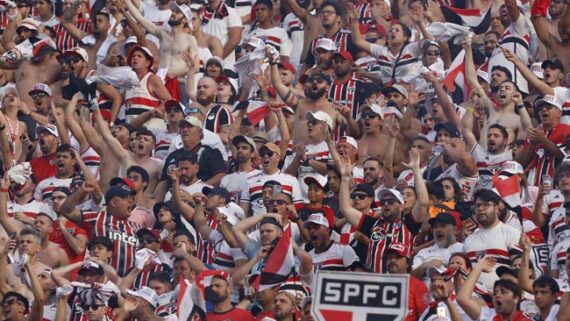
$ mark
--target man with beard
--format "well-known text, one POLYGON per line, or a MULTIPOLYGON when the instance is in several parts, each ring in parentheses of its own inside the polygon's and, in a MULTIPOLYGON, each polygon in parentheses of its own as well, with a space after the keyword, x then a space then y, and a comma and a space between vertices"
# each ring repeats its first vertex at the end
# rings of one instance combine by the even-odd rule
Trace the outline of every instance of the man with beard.
POLYGON ((419 279, 424 278, 428 269, 432 267, 444 267, 447 263, 451 255, 455 253, 462 252, 463 248, 463 244, 456 241, 456 230, 457 222, 454 216, 445 212, 443 212, 428 221, 431 227, 435 244, 429 247, 421 249, 414 257, 413 261, 411 274, 419 279))
MULTIPOLYGON (((500 206, 501 198, 493 191, 486 189, 481 189, 474 194, 474 199, 475 217, 480 227, 464 241, 463 253, 467 253, 472 263, 475 263, 487 254, 493 255, 492 260, 497 259, 500 266, 510 266, 511 259, 517 255, 521 255, 521 251, 516 247, 520 239, 521 233, 520 231, 499 221, 500 206)), ((475 277, 489 289, 493 288, 493 284, 498 278, 494 268, 492 266, 479 276, 480 270, 475 277)), ((470 315, 466 308, 462 305, 466 312, 470 315)), ((471 274, 476 274, 473 270, 471 274)))
MULTIPOLYGON (((197 155, 191 152, 186 152, 176 157, 176 169, 170 169, 169 173, 172 185, 174 186, 178 184, 182 192, 190 196, 191 196, 197 193, 201 193, 204 187, 211 187, 206 183, 198 178, 197 174, 200 170, 200 166, 197 160, 197 155)), ((167 201, 172 198, 172 193, 168 192, 165 196, 164 200, 167 201)))
POLYGON ((39 182, 34 193, 34 198, 39 201, 46 201, 50 199, 52 191, 57 187, 62 186, 69 188, 73 174, 75 173, 75 167, 76 163, 74 150, 70 145, 62 144, 57 148, 54 160, 54 164, 56 169, 55 175, 47 178, 39 182))
POLYGON ((252 138, 242 135, 237 135, 232 140, 232 144, 235 148, 235 152, 234 159, 237 164, 237 168, 236 171, 223 177, 219 186, 228 190, 235 202, 239 204, 241 196, 244 190, 248 188, 247 181, 248 181, 261 174, 260 170, 253 167, 253 160, 255 159, 257 152, 257 145, 252 138))
MULTIPOLYGON (((425 179, 429 181, 433 180, 443 172, 443 171, 434 169, 427 171, 429 165, 432 160, 432 143, 424 136, 419 136, 414 140, 413 140, 409 150, 414 149, 418 151, 420 156, 420 171, 425 179)), ((402 180, 406 182, 407 186, 413 186, 414 182, 414 175, 412 170, 406 169, 400 173, 397 182, 402 180)))
POLYGON ((96 64, 102 62, 105 58, 110 47, 117 39, 108 33, 111 27, 110 18, 110 14, 107 8, 105 7, 94 14, 95 19, 92 28, 92 35, 78 28, 74 22, 75 10, 72 6, 64 12, 63 19, 63 26, 76 41, 80 42, 87 52, 88 58, 88 65, 89 69, 96 69, 96 64))
POLYGON ((38 201, 33 198, 33 194, 36 186, 35 182, 35 178, 32 174, 29 178, 27 178, 24 184, 19 184, 10 181, 10 186, 9 186, 12 197, 8 202, 8 214, 9 216, 26 224, 32 224, 34 219, 38 213, 47 211, 48 205, 43 202, 38 201))
POLYGON ((134 5, 131 0, 126 0, 125 4, 137 22, 138 22, 151 34, 157 37, 160 41, 160 46, 161 68, 168 68, 165 84, 169 91, 173 99, 179 101, 186 87, 186 81, 184 78, 189 67, 182 57, 183 54, 189 54, 192 58, 194 67, 199 66, 198 49, 198 45, 195 38, 190 34, 186 33, 186 28, 192 28, 192 14, 190 8, 186 5, 179 5, 173 2, 170 7, 172 13, 168 21, 171 31, 167 32, 142 16, 134 5))
POLYGON ((59 23, 59 19, 55 16, 55 7, 56 3, 49 0, 40 0, 35 3, 34 8, 37 16, 32 17, 36 20, 40 22, 42 26, 47 27, 53 27, 59 23))
POLYGON ((225 145, 230 144, 228 136, 232 125, 234 121, 234 119, 230 109, 231 105, 222 104, 218 104, 215 102, 218 85, 214 79, 206 76, 199 80, 197 86, 197 95, 196 100, 202 107, 205 112, 204 128, 219 135, 225 145))
MULTIPOLYGON (((556 54, 561 60, 563 65, 566 70, 570 70, 570 59, 564 55, 559 53, 567 52, 570 47, 570 10, 566 9, 564 14, 559 13, 553 8, 554 14, 560 17, 557 24, 558 35, 552 33, 549 29, 554 26, 550 25, 547 16, 547 11, 550 12, 549 3, 548 1, 540 1, 533 3, 532 12, 532 21, 536 32, 540 40, 550 52, 556 54)), ((569 2, 564 1, 566 8, 569 2)))
MULTIPOLYGON (((53 96, 51 88, 47 84, 41 83, 36 83, 28 94, 32 98, 34 103, 31 110, 27 105, 21 105, 21 110, 24 115, 27 116, 24 120, 30 118, 36 122, 40 124, 44 125, 48 123, 48 114, 50 110, 51 105, 53 101, 53 96)), ((25 124, 29 126, 29 122, 25 124)))
POLYGON ((337 47, 335 42, 328 38, 321 38, 316 41, 315 47, 315 58, 316 64, 306 71, 306 74, 310 75, 314 71, 318 70, 326 73, 332 77, 334 74, 334 70, 332 61, 332 57, 335 52, 337 47))
POLYGON ((218 271, 218 273, 213 276, 210 284, 206 289, 205 299, 213 304, 213 310, 206 315, 206 321, 230 320, 237 321, 253 321, 253 316, 249 311, 240 309, 233 306, 231 300, 233 290, 230 275, 226 272, 222 271, 218 271))
POLYGON ((342 119, 341 115, 333 109, 327 97, 332 81, 329 75, 321 71, 317 71, 310 74, 304 85, 304 98, 297 95, 288 87, 283 84, 280 76, 277 62, 269 50, 266 50, 266 57, 270 60, 271 78, 273 86, 285 104, 295 109, 295 118, 294 127, 292 132, 294 136, 293 139, 297 142, 307 143, 311 140, 308 139, 306 112, 315 112, 319 111, 326 112, 333 121, 332 129, 334 130, 338 121, 342 119))
POLYGON ((59 145, 59 134, 56 126, 52 124, 47 124, 47 125, 38 127, 36 131, 42 156, 31 160, 30 164, 37 183, 39 183, 45 179, 56 174, 56 166, 54 165, 54 161, 57 149, 59 145))
POLYGON ((491 57, 491 56, 493 52, 497 47, 499 43, 499 39, 501 38, 501 34, 495 31, 491 30, 486 33, 485 34, 483 39, 484 49, 484 53, 487 58, 491 57))
POLYGON ((273 315, 276 321, 294 321, 298 320, 297 315, 297 306, 295 297, 291 294, 287 292, 283 291, 276 295, 274 300, 273 315))
POLYGON ((495 319, 525 321, 532 321, 519 310, 519 303, 522 298, 521 288, 510 280, 501 279, 495 282, 487 289, 493 289, 492 294, 492 298, 493 308, 480 305, 479 301, 472 296, 477 280, 480 280, 485 275, 495 274, 496 265, 501 261, 490 255, 486 255, 479 259, 477 264, 475 265, 457 294, 457 301, 469 317, 473 320, 491 320, 495 319))

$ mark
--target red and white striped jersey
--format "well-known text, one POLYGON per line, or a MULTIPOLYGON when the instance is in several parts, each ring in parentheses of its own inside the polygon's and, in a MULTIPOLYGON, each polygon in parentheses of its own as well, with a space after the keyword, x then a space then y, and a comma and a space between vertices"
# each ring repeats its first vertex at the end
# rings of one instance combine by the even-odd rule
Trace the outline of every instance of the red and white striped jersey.
POLYGON ((248 181, 248 188, 244 190, 240 201, 250 204, 252 215, 257 215, 265 213, 266 211, 262 198, 262 193, 263 185, 268 181, 276 181, 280 183, 282 187, 283 193, 288 194, 292 199, 294 203, 299 203, 303 202, 301 191, 297 178, 291 175, 279 171, 271 175, 263 174, 259 175, 248 181))
POLYGON ((234 202, 239 204, 243 191, 248 188, 247 182, 251 180, 255 177, 261 175, 262 172, 258 169, 254 168, 247 172, 237 172, 230 174, 224 176, 221 181, 220 186, 226 189, 230 194, 234 202))
MULTIPOLYGON (((54 30, 56 33, 56 45, 58 50, 62 52, 66 51, 72 48, 80 46, 79 44, 63 26, 62 24, 58 24, 54 26, 54 30)), ((84 32, 89 33, 91 32, 90 27, 90 21, 87 19, 79 19, 75 26, 84 32)))
POLYGON ((358 13, 358 22, 361 24, 369 24, 373 22, 374 20, 372 16, 371 9, 371 5, 369 1, 363 0, 359 0, 356 6, 356 9, 358 13))
POLYGON ((268 29, 264 29, 258 26, 250 31, 250 36, 254 36, 264 41, 265 43, 274 47, 279 51, 280 55, 288 57, 292 54, 293 46, 288 34, 284 29, 279 27, 275 27, 268 29))
POLYGON ((99 176, 100 157, 95 150, 91 147, 89 147, 89 148, 80 154, 81 158, 90 171, 95 177, 99 176))
POLYGON ((569 280, 568 279, 568 271, 566 267, 567 251, 570 246, 570 238, 567 238, 555 245, 553 250, 550 256, 550 262, 549 266, 551 271, 556 269, 559 273, 559 278, 565 281, 569 280))
POLYGON ((148 283, 150 275, 155 272, 167 271, 167 272, 171 273, 172 269, 168 264, 164 263, 161 264, 151 263, 151 266, 148 268, 146 268, 139 273, 135 279, 131 288, 136 289, 138 289, 144 286, 148 286, 148 283))
POLYGON ((9 200, 7 204, 8 208, 8 216, 13 217, 15 213, 22 212, 27 216, 31 218, 35 218, 39 212, 49 213, 50 209, 48 204, 47 204, 42 201, 38 201, 32 198, 28 203, 20 204, 14 201, 9 200))
POLYGON ((326 251, 321 253, 316 253, 314 247, 309 253, 313 261, 315 271, 322 270, 330 270, 345 271, 359 261, 359 259, 351 246, 330 241, 331 243, 326 251))
MULTIPOLYGON (((557 160, 554 156, 549 154, 547 150, 543 146, 539 144, 535 150, 536 155, 532 160, 528 168, 530 168, 527 178, 529 185, 540 186, 543 175, 549 175, 550 177, 554 177, 554 169, 559 166, 562 160, 557 160)), ((565 143, 565 139, 570 133, 570 125, 566 125, 561 123, 549 130, 544 132, 548 140, 557 145, 565 143)))
POLYGON ((375 44, 370 44, 371 56, 377 57, 382 79, 382 83, 388 83, 394 78, 396 82, 400 82, 404 77, 413 75, 419 73, 419 68, 422 67, 422 63, 420 59, 421 53, 418 42, 414 42, 406 45, 401 51, 394 54, 389 50, 387 46, 383 46, 375 44))
POLYGON ((464 175, 459 171, 456 163, 452 165, 437 178, 437 180, 442 179, 448 177, 454 178, 456 180, 460 187, 464 200, 468 201, 472 200, 472 197, 475 192, 475 188, 479 179, 478 175, 475 177, 469 177, 464 175))
POLYGON ((53 176, 40 182, 37 186, 34 193, 34 198, 38 201, 42 201, 46 202, 51 199, 51 195, 54 189, 61 186, 70 187, 71 182, 72 178, 60 179, 53 176))
POLYGON ((231 248, 225 240, 222 234, 215 230, 211 232, 208 239, 208 243, 212 244, 214 249, 214 258, 213 265, 216 269, 225 270, 229 270, 235 268, 235 261, 240 259, 247 260, 247 256, 238 248, 231 248))
POLYGON ((139 85, 127 90, 125 94, 125 103, 127 108, 125 115, 128 116, 137 116, 144 112, 152 110, 160 105, 160 100, 151 94, 148 88, 148 80, 153 74, 152 72, 148 72, 140 81, 139 85))
POLYGON ((512 160, 512 153, 510 150, 506 150, 501 153, 497 154, 493 154, 488 152, 483 146, 477 144, 471 153, 473 156, 476 163, 479 175, 479 180, 477 185, 478 189, 492 189, 492 178, 495 173, 500 170, 503 163, 512 160))
POLYGON ((474 265, 480 258, 486 255, 491 255, 496 259, 497 263, 494 268, 490 273, 482 273, 478 281, 483 283, 487 289, 492 289, 495 281, 498 279, 495 269, 500 266, 511 266, 512 256, 521 254, 522 252, 517 246, 520 239, 521 232, 515 228, 501 222, 490 228, 479 228, 464 241, 464 252, 470 259, 474 265))
POLYGON ((558 98, 563 102, 561 123, 563 124, 570 125, 570 88, 562 87, 555 87, 554 90, 554 95, 558 98))
POLYGON ((216 105, 209 109, 204 120, 204 128, 209 130, 217 134, 219 134, 222 128, 226 126, 230 126, 234 123, 234 118, 229 108, 229 104, 227 109, 221 105, 216 105))
POLYGON ((566 221, 566 212, 565 207, 561 206, 554 211, 551 216, 548 224, 549 228, 548 243, 549 249, 552 253, 555 245, 564 240, 570 237, 570 229, 566 221))
POLYGON ((110 214, 104 210, 99 212, 82 212, 82 216, 83 228, 94 237, 107 237, 113 242, 114 247, 111 265, 116 269, 119 276, 125 276, 130 269, 134 266, 135 260, 135 254, 138 244, 138 239, 135 233, 141 228, 138 224, 131 222, 126 219, 122 219, 110 214))
POLYGON ((155 149, 154 152, 153 157, 163 160, 168 156, 169 152, 170 145, 172 141, 175 137, 180 135, 178 132, 172 133, 162 130, 155 128, 151 129, 155 135, 156 139, 155 149))
MULTIPOLYGON (((318 161, 323 163, 327 163, 332 160, 327 143, 323 141, 317 144, 310 144, 306 145, 305 150, 305 154, 308 160, 313 160, 318 161)), ((302 194, 305 198, 308 191, 308 186, 304 183, 304 178, 309 175, 317 176, 317 175, 325 177, 321 174, 314 168, 307 163, 299 165, 298 170, 298 175, 297 175, 302 194)))

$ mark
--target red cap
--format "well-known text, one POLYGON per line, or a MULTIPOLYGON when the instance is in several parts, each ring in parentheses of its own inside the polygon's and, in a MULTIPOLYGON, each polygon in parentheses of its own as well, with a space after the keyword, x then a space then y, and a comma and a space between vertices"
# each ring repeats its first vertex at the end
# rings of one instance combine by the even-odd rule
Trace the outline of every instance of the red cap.
POLYGON ((286 61, 284 62, 279 63, 279 67, 289 71, 293 73, 295 76, 296 72, 296 68, 290 63, 286 61))
POLYGON ((403 257, 409 257, 410 255, 410 253, 409 246, 406 245, 402 243, 391 243, 387 249, 386 251, 393 251, 403 257))
POLYGON ((353 57, 351 53, 347 51, 342 51, 338 52, 337 51, 334 55, 333 53, 333 60, 335 56, 340 56, 346 60, 351 61, 349 62, 354 62, 354 61, 353 57))
POLYGON ((122 185, 126 185, 127 186, 132 190, 134 191, 136 189, 133 181, 128 178, 124 177, 116 177, 110 180, 110 186, 122 185))

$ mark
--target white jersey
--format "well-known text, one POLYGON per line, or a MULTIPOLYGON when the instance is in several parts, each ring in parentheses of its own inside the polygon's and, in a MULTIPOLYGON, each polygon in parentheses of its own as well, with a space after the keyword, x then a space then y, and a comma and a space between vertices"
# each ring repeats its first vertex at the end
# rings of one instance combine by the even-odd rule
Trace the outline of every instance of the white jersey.
POLYGON ((562 206, 561 206, 553 212, 550 219, 548 224, 549 230, 549 234, 547 243, 551 252, 553 251, 555 245, 565 240, 566 239, 570 238, 570 230, 568 225, 566 221, 566 209, 562 206))
MULTIPOLYGON (((456 253, 463 252, 463 244, 458 242, 455 243, 446 248, 440 247, 437 243, 429 247, 422 249, 414 256, 412 265, 412 269, 416 269, 421 265, 427 262, 437 259, 442 261, 444 265, 447 265, 452 254, 456 253)), ((426 286, 429 285, 429 280, 426 278, 421 279, 426 283, 426 286)))
MULTIPOLYGON (((99 48, 96 54, 96 61, 97 63, 101 63, 106 57, 109 49, 117 40, 113 35, 108 34, 104 41, 99 48)), ((94 45, 96 42, 95 36, 91 34, 90 34, 81 39, 84 44, 87 45, 94 45)))
POLYGON ((263 185, 268 181, 275 181, 280 183, 282 188, 283 192, 291 197, 294 203, 299 203, 303 202, 301 191, 297 178, 291 175, 283 173, 280 170, 275 173, 270 175, 264 174, 259 175, 248 181, 248 188, 243 191, 240 202, 249 203, 252 215, 257 215, 265 213, 266 209, 263 203, 262 194, 263 185))
POLYGON ((257 169, 252 169, 247 172, 236 172, 224 176, 221 181, 220 186, 226 189, 231 194, 233 202, 239 203, 241 198, 243 191, 248 188, 247 182, 257 176, 261 175, 261 171, 257 169))
POLYGON ((38 201, 35 199, 33 199, 27 203, 23 204, 16 203, 10 199, 7 204, 8 216, 13 217, 15 213, 22 213, 29 217, 33 219, 37 216, 37 214, 41 212, 44 213, 50 213, 50 209, 48 204, 47 204, 42 201, 38 201))
POLYGON ((471 201, 478 181, 478 175, 475 177, 468 177, 462 174, 458 169, 456 163, 452 165, 435 180, 439 180, 448 177, 454 178, 456 180, 460 187, 463 197, 465 201, 471 201))
POLYGON ((265 29, 258 27, 250 31, 250 36, 254 36, 264 41, 266 45, 270 45, 276 48, 282 57, 283 56, 290 57, 293 49, 292 43, 287 33, 284 29, 279 27, 274 27, 269 29, 265 29))
POLYGON ((482 273, 479 279, 487 289, 493 289, 494 282, 499 278, 495 271, 498 266, 511 266, 511 256, 523 253, 516 247, 520 239, 521 232, 519 230, 500 222, 492 228, 479 228, 465 240, 463 250, 474 265, 480 258, 486 255, 491 255, 496 259, 497 263, 490 273, 482 273))
POLYGON ((69 188, 72 180, 71 178, 59 179, 54 176, 52 176, 40 182, 37 186, 34 193, 34 198, 38 201, 42 201, 46 202, 51 201, 51 195, 54 189, 58 187, 63 186, 69 188))
POLYGON ((38 16, 32 17, 36 20, 39 21, 41 25, 45 27, 49 27, 53 28, 55 25, 60 24, 60 20, 54 15, 47 21, 41 21, 41 18, 38 16))
POLYGON ((567 251, 570 246, 570 238, 566 238, 566 239, 562 241, 555 245, 553 250, 550 254, 550 264, 549 266, 551 271, 557 270, 559 273, 559 278, 564 281, 568 281, 568 271, 566 267, 567 251))
MULTIPOLYGON (((201 145, 206 145, 214 149, 219 150, 223 157, 224 161, 228 162, 228 155, 225 146, 221 140, 220 136, 206 129, 202 130, 203 137, 201 141, 201 145)), ((169 146, 168 153, 169 154, 183 147, 183 144, 180 135, 176 135, 171 141, 169 146)))
MULTIPOLYGON (((413 187, 415 184, 414 175, 413 171, 409 169, 405 169, 405 170, 401 172, 397 180, 398 181, 403 180, 406 182, 407 186, 409 186, 413 187)), ((422 176, 427 168, 427 166, 420 168, 420 174, 421 172, 422 176)))
POLYGON ((214 246, 214 260, 213 265, 216 269, 223 270, 229 270, 235 268, 235 261, 242 259, 247 261, 247 256, 238 248, 231 248, 225 240, 222 234, 215 230, 210 233, 207 241, 214 246))
POLYGON ((479 179, 477 187, 479 189, 490 189, 493 187, 492 182, 492 177, 496 172, 501 170, 502 164, 507 161, 512 161, 512 153, 510 150, 506 150, 501 153, 497 154, 493 154, 488 152, 485 148, 478 143, 474 148, 471 153, 473 156, 476 163, 479 176, 479 179))
MULTIPOLYGON (((318 144, 308 144, 305 148, 305 154, 308 160, 313 160, 322 162, 327 163, 331 158, 331 157, 327 143, 324 141, 318 144)), ((321 174, 314 168, 307 163, 306 165, 300 164, 298 170, 298 175, 297 175, 301 189, 303 197, 305 198, 307 197, 308 187, 304 182, 304 178, 309 175, 326 177, 321 174)))
POLYGON ((171 143, 176 137, 180 135, 178 132, 170 132, 157 128, 153 128, 152 131, 156 138, 156 142, 153 157, 154 157, 163 161, 168 157, 169 151, 171 143))
POLYGON ((405 77, 420 73, 419 70, 422 66, 422 63, 420 59, 421 53, 418 42, 408 43, 401 51, 394 54, 391 52, 387 46, 383 46, 376 44, 370 44, 370 55, 378 59, 378 66, 379 64, 382 79, 382 83, 389 83, 394 77, 397 83, 399 82, 405 77))
MULTIPOLYGON (((218 9, 213 13, 211 18, 201 26, 203 32, 207 33, 219 39, 224 47, 229 40, 229 28, 242 28, 243 26, 241 18, 235 9, 227 6, 223 1, 218 9)), ((232 66, 235 62, 235 54, 233 51, 224 59, 224 63, 232 66)))
POLYGON ((296 15, 292 13, 288 13, 284 19, 283 23, 283 27, 288 34, 292 44, 292 51, 289 57, 289 61, 292 65, 296 67, 300 65, 301 55, 303 49, 304 43, 304 26, 302 22, 296 15))
POLYGON ((560 99, 563 103, 562 112, 562 117, 560 121, 563 124, 570 125, 570 89, 565 87, 555 87, 554 90, 554 96, 555 96, 560 99))
MULTIPOLYGON (((419 316, 418 321, 451 321, 451 315, 447 306, 444 302, 440 302, 437 304, 437 308, 432 308, 431 309, 429 305, 424 312, 419 316), (441 308, 445 309, 444 315, 438 316, 437 310, 441 308)), ((453 299, 453 303, 461 316, 461 320, 466 321, 471 321, 471 320, 464 310, 459 305, 455 299, 453 299)))
MULTIPOLYGON (((196 193, 202 193, 203 187, 207 187, 211 188, 212 186, 208 184, 207 184, 201 180, 199 180, 194 183, 190 185, 186 186, 181 184, 180 187, 181 190, 191 195, 195 194, 196 193)), ((166 202, 169 201, 172 197, 172 195, 170 191, 165 195, 164 201, 166 202)))
POLYGON ((356 254, 351 246, 337 243, 335 242, 331 242, 330 247, 324 252, 316 254, 314 247, 309 253, 313 261, 313 264, 315 271, 322 270, 339 270, 343 271, 346 270, 355 263, 359 262, 359 258, 356 254))

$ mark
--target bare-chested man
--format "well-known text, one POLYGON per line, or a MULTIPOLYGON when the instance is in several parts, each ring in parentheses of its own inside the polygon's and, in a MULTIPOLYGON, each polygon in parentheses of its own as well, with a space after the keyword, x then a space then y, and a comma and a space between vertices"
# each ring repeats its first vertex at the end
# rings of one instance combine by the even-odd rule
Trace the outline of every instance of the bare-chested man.
POLYGON ((202 17, 200 13, 202 6, 197 4, 194 4, 190 6, 192 13, 192 34, 195 38, 198 46, 198 55, 200 59, 203 63, 212 56, 221 57, 223 53, 223 47, 221 41, 217 38, 209 34, 202 31, 201 27, 202 21, 202 17))
POLYGON ((1 155, 5 163, 4 166, 7 170, 12 167, 11 161, 14 160, 19 161, 22 151, 22 142, 20 138, 21 134, 27 134, 27 127, 25 123, 21 121, 17 117, 21 102, 19 98, 18 93, 14 87, 7 87, 1 102, 2 108, 0 112, 0 124, 3 128, 1 134, 8 136, 9 147, 9 151, 3 151, 4 153, 8 153, 11 155, 1 155))
MULTIPOLYGON (((546 8, 543 10, 534 10, 537 8, 534 8, 545 1, 538 1, 533 4, 533 12, 534 16, 531 18, 536 32, 539 38, 548 50, 562 60, 565 70, 570 70, 570 56, 563 54, 570 50, 570 10, 565 10, 565 12, 559 19, 557 24, 558 36, 550 31, 551 25, 554 21, 550 22, 547 17, 546 8)), ((567 7, 569 2, 568 0, 564 0, 565 7, 567 7)), ((547 11, 551 11, 549 7, 547 11)))
POLYGON ((287 3, 292 12, 303 22, 304 30, 304 39, 303 50, 301 56, 301 62, 306 58, 308 51, 310 47, 310 43, 319 35, 325 31, 321 23, 320 16, 320 10, 321 4, 325 1, 321 0, 313 0, 311 10, 308 10, 300 6, 296 0, 287 0, 287 3))
POLYGON ((44 213, 39 213, 36 217, 34 223, 34 228, 39 232, 41 239, 41 248, 38 254, 38 259, 40 262, 49 266, 53 269, 69 264, 69 259, 65 250, 49 240, 49 235, 53 232, 54 228, 53 224, 54 224, 53 218, 44 213))
POLYGON ((179 100, 183 91, 185 91, 185 85, 179 83, 185 83, 185 77, 188 66, 181 55, 188 52, 194 61, 194 66, 199 66, 198 49, 198 45, 195 38, 185 30, 192 28, 192 14, 190 8, 186 5, 171 4, 172 14, 167 23, 171 26, 171 31, 167 32, 155 25, 144 17, 135 6, 131 0, 125 0, 126 6, 137 22, 138 22, 151 34, 157 37, 160 41, 161 68, 167 68, 167 75, 165 81, 166 85, 174 99, 179 100))
POLYGON ((88 65, 89 69, 96 69, 96 64, 101 62, 104 60, 111 45, 117 41, 117 39, 108 33, 111 27, 109 10, 105 7, 99 11, 95 13, 94 23, 92 27, 92 35, 78 28, 74 22, 75 13, 78 5, 79 7, 78 1, 77 1, 63 13, 63 26, 69 33, 72 37, 82 44, 81 47, 86 50, 89 58, 88 61, 88 65))

